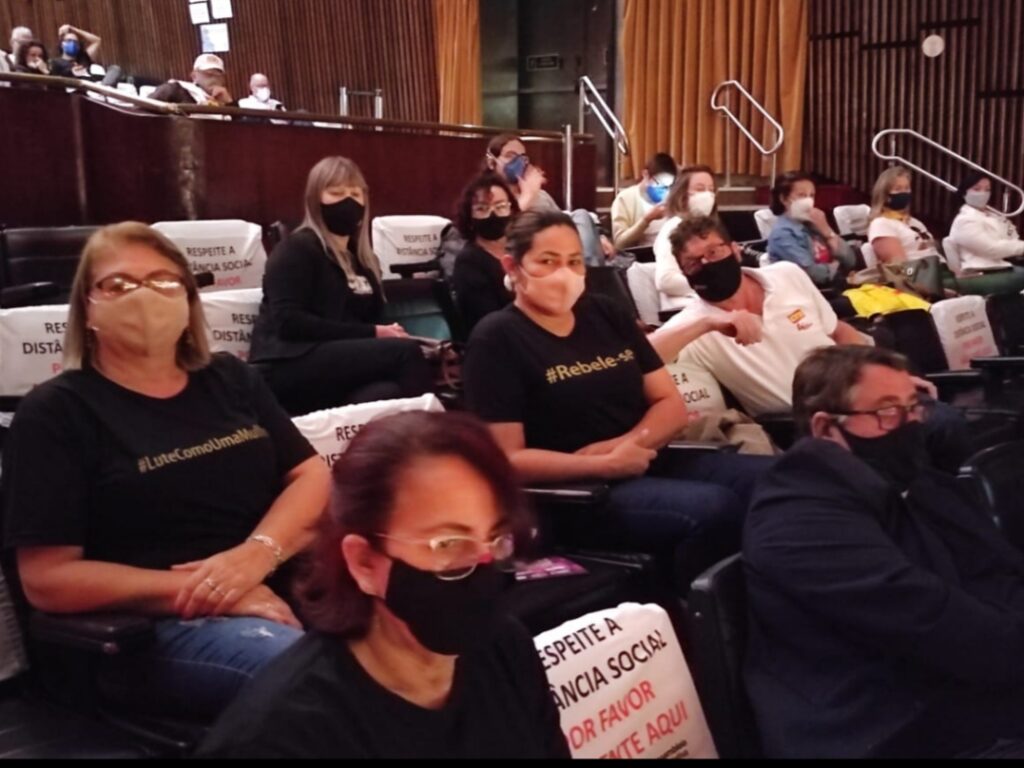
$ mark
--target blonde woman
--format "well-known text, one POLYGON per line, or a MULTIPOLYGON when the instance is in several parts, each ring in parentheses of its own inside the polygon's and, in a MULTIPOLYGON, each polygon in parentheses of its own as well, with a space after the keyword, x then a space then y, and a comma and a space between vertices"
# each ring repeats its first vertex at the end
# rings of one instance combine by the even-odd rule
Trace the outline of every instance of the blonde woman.
POLYGON ((912 216, 911 211, 912 196, 911 173, 903 166, 893 166, 884 171, 878 178, 872 191, 870 220, 868 239, 880 263, 898 263, 938 255, 934 239, 922 222, 912 216))
POLYGON ((283 598, 265 581, 282 563, 309 544, 329 494, 326 469, 255 372, 236 358, 209 354, 197 288, 184 257, 169 240, 143 224, 125 223, 100 229, 86 245, 73 286, 65 345, 66 372, 33 390, 20 406, 3 454, 5 544, 15 550, 21 583, 30 605, 46 613, 133 612, 157 616, 155 643, 140 652, 105 659, 99 671, 101 690, 120 704, 160 712, 218 713, 259 667, 302 635, 300 625, 283 598))
POLYGON ((250 360, 261 365, 271 387, 283 405, 295 415, 351 403, 417 396, 430 390, 431 380, 429 368, 419 346, 398 324, 379 324, 384 303, 379 264, 371 249, 369 238, 369 189, 357 164, 345 157, 329 157, 320 161, 309 173, 305 197, 305 218, 300 228, 275 249, 268 262, 264 279, 264 298, 254 330, 250 360))
POLYGON ((680 171, 669 193, 665 203, 668 218, 661 227, 653 245, 656 260, 655 279, 658 290, 667 296, 679 298, 697 298, 695 293, 680 268, 671 248, 670 235, 684 219, 709 216, 718 220, 718 211, 715 182, 712 168, 706 165, 686 166, 680 171))

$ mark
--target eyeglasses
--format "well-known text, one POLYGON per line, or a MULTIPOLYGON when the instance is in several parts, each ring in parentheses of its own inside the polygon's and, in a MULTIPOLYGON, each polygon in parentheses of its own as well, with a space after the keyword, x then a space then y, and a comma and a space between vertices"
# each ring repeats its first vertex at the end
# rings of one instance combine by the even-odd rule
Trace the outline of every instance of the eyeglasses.
POLYGON ((926 421, 934 406, 934 402, 926 401, 905 405, 893 405, 871 410, 837 412, 833 415, 844 417, 859 415, 875 416, 880 430, 891 431, 902 427, 912 418, 918 421, 926 421))
POLYGON ((492 211, 500 217, 509 216, 512 212, 512 206, 510 201, 503 201, 494 204, 482 203, 475 203, 470 207, 474 218, 486 218, 490 215, 492 211))
POLYGON ((375 536, 382 539, 426 546, 430 550, 433 561, 431 570, 436 578, 447 581, 464 579, 473 573, 483 558, 487 556, 501 568, 511 570, 516 538, 510 533, 501 534, 490 541, 484 541, 468 536, 450 535, 427 538, 408 538, 377 533, 375 536))
POLYGON ((113 299, 126 295, 144 286, 166 296, 172 297, 179 296, 186 292, 187 286, 184 278, 179 274, 169 271, 158 271, 151 273, 141 280, 126 274, 118 273, 105 277, 94 284, 93 288, 97 291, 102 298, 113 299))
POLYGON ((733 256, 733 250, 730 244, 721 243, 713 245, 706 249, 705 253, 699 256, 689 256, 683 257, 680 261, 680 267, 685 275, 695 275, 707 264, 723 260, 728 257, 733 256))

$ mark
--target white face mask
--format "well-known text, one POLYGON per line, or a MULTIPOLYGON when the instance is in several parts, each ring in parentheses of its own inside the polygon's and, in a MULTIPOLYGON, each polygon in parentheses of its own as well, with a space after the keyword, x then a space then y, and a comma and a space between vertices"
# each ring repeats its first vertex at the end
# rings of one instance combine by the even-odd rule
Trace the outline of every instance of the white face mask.
POLYGON ((968 205, 983 211, 987 206, 991 197, 991 191, 973 190, 968 190, 965 194, 965 201, 968 205))
POLYGON ((799 198, 791 202, 789 212, 790 217, 796 220, 803 221, 809 220, 810 214, 814 207, 814 197, 799 198))
POLYGON ((112 300, 100 301, 90 298, 91 308, 90 326, 101 343, 111 344, 140 357, 158 356, 174 352, 189 323, 190 311, 187 295, 168 297, 146 287, 141 287, 126 295, 112 300))
POLYGON ((562 267, 550 275, 543 277, 537 277, 526 274, 520 267, 520 276, 514 281, 522 294, 535 307, 546 314, 555 315, 563 315, 570 312, 584 292, 586 283, 585 276, 577 274, 567 267, 562 267))
POLYGON ((263 87, 256 90, 254 95, 257 100, 263 103, 267 103, 271 97, 271 91, 269 87, 263 87))
POLYGON ((709 191, 702 191, 690 195, 688 204, 690 213, 695 216, 710 216, 714 209, 716 200, 716 193, 709 191))

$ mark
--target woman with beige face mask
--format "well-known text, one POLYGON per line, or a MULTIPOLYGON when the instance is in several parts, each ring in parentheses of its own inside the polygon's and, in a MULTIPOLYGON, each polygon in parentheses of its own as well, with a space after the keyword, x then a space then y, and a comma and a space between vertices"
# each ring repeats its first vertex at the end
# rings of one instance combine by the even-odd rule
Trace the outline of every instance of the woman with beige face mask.
POLYGON ((126 223, 100 229, 87 244, 73 285, 65 341, 65 372, 33 390, 20 405, 3 454, 5 542, 16 550, 19 575, 27 599, 35 609, 51 613, 131 612, 155 617, 155 641, 139 652, 105 660, 99 669, 99 687, 115 704, 158 714, 187 712, 214 716, 261 665, 301 636, 301 626, 282 596, 282 585, 268 577, 309 542, 328 495, 328 471, 253 370, 232 356, 210 354, 197 286, 185 259, 170 241, 144 224, 126 223))
POLYGON ((738 548, 741 517, 755 476, 765 465, 759 456, 658 454, 687 424, 686 406, 666 368, 629 313, 605 297, 585 294, 586 273, 580 240, 571 219, 566 214, 528 211, 514 220, 507 233, 504 267, 516 294, 513 304, 482 319, 470 339, 464 372, 468 406, 491 425, 492 432, 526 482, 612 481, 608 511, 572 538, 575 545, 583 535, 594 545, 628 547, 675 556, 677 584, 686 586, 701 569, 738 548))

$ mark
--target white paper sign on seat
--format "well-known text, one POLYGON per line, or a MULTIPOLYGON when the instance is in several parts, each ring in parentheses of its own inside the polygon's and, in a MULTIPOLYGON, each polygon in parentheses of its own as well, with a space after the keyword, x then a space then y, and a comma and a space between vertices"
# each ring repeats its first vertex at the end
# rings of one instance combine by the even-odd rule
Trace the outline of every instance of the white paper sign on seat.
POLYGON ((384 279, 394 279, 400 277, 389 270, 392 265, 415 264, 426 262, 435 258, 442 232, 451 222, 445 217, 426 215, 409 215, 405 216, 387 216, 374 218, 372 224, 372 240, 374 252, 380 261, 384 279))
POLYGON ((999 355, 999 351, 986 312, 985 298, 973 295, 943 300, 932 305, 931 313, 946 355, 948 365, 951 370, 969 370, 971 358, 999 355))
POLYGON ((262 230, 259 225, 241 220, 210 220, 204 221, 157 222, 153 227, 169 238, 182 251, 189 263, 193 273, 211 272, 214 276, 216 285, 203 289, 207 292, 249 288, 261 288, 267 257, 262 241, 262 230))
POLYGON ((48 380, 61 372, 63 361, 63 345, 69 310, 68 305, 49 305, 0 310, 0 396, 17 397, 25 395, 31 388, 48 380))
POLYGON ((243 289, 231 291, 221 291, 201 294, 201 299, 209 330, 211 352, 227 352, 243 360, 248 360, 251 343, 252 330, 259 312, 262 295, 262 289, 243 289))
POLYGON ((704 416, 719 414, 727 410, 724 394, 718 381, 709 372, 698 367, 682 363, 678 360, 665 366, 682 396, 691 420, 704 416))
POLYGON ((396 399, 340 407, 316 412, 292 419, 295 425, 330 467, 337 461, 360 430, 371 421, 391 415, 413 411, 444 412, 444 406, 434 394, 426 394, 416 398, 396 399))
POLYGON ((717 753, 691 675, 667 613, 660 606, 626 603, 615 608, 591 613, 536 636, 534 640, 560 714, 561 724, 574 758, 660 759, 665 758, 717 758, 717 753))

